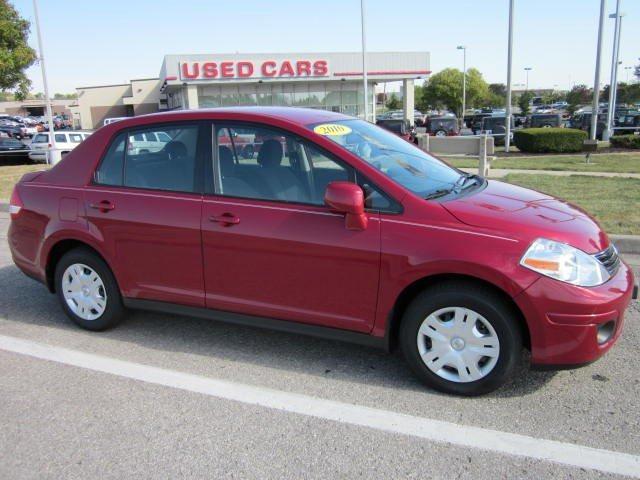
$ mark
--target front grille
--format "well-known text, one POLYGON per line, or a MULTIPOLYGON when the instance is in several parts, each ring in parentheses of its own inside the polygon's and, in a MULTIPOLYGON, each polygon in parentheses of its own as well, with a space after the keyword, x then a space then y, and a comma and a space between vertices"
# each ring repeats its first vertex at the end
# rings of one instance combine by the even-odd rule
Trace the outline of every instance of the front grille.
POLYGON ((601 252, 594 254, 594 256, 605 268, 612 276, 616 273, 619 267, 620 263, 620 259, 617 250, 612 243, 608 248, 601 252))

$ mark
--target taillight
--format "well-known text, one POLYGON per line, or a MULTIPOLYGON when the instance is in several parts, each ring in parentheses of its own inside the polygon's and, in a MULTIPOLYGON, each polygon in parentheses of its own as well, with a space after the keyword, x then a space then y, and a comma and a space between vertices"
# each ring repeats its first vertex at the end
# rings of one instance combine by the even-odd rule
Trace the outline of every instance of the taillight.
POLYGON ((10 199, 9 208, 9 212, 12 218, 16 218, 24 206, 20 197, 18 193, 17 185, 15 185, 10 199))

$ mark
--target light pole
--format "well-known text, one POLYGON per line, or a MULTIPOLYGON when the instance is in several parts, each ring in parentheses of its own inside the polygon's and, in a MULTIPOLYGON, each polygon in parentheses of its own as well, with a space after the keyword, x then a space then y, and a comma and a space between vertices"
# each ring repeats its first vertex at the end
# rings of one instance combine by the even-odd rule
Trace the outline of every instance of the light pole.
POLYGON ((627 66, 623 68, 625 69, 627 73, 626 78, 626 83, 629 84, 630 80, 630 71, 634 68, 631 66, 627 66))
MULTIPOLYGON (((605 6, 606 0, 601 0, 599 20, 598 37, 597 44, 596 61, 593 94, 592 112, 591 116, 590 139, 594 142, 596 139, 596 135, 599 100, 600 78, 601 50, 602 50, 602 39, 604 24, 605 6)), ((589 158, 589 154, 587 154, 587 161, 589 158)))
POLYGON ((39 59, 41 66, 42 75, 46 109, 47 109, 49 132, 49 139, 50 149, 47 157, 47 163, 51 163, 51 152, 55 150, 55 138, 51 104, 49 94, 46 74, 44 53, 43 48, 43 42, 40 27, 38 9, 37 0, 33 0, 34 14, 38 39, 39 59))
POLYGON ((526 72, 526 91, 530 90, 529 89, 529 72, 533 69, 530 67, 525 67, 524 69, 526 72))
POLYGON ((365 0, 361 0, 361 25, 362 47, 362 62, 363 74, 364 108, 364 118, 367 122, 369 118, 368 111, 368 84, 367 73, 366 50, 366 45, 365 22, 365 0))
POLYGON ((614 36, 612 53, 611 74, 609 97, 609 101, 606 127, 603 133, 603 140, 608 141, 613 131, 613 124, 615 116, 615 112, 616 100, 618 63, 620 43, 620 37, 622 18, 623 15, 620 12, 620 6, 621 0, 616 0, 616 10, 614 14, 609 15, 609 18, 615 18, 615 23, 614 36))
POLYGON ((510 0, 509 5, 509 15, 508 38, 508 54, 507 77, 507 92, 505 118, 506 127, 505 136, 505 153, 510 151, 511 122, 512 112, 511 108, 512 80, 512 58, 513 36, 513 20, 514 0, 510 0))
POLYGON ((460 123, 461 127, 464 125, 464 117, 466 109, 466 46, 457 46, 457 49, 463 51, 463 87, 462 106, 462 110, 460 123))

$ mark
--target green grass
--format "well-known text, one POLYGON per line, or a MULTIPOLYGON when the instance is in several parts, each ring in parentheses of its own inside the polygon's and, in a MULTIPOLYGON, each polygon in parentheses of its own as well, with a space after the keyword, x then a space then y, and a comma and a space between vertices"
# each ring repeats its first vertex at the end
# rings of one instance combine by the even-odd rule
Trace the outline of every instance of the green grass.
POLYGON ((48 165, 39 164, 34 165, 26 165, 4 166, 0 166, 0 202, 8 202, 15 184, 25 173, 47 169, 48 165))
POLYGON ((578 175, 563 177, 547 175, 512 173, 500 180, 540 191, 568 201, 581 207, 598 220, 601 225, 607 233, 626 234, 640 234, 640 179, 594 177, 578 175))
MULTIPOLYGON (((624 153, 620 154, 603 154, 591 155, 591 164, 586 164, 584 154, 574 155, 548 155, 532 157, 525 157, 495 158, 491 164, 492 168, 501 169, 523 169, 588 172, 640 173, 640 153, 624 153)), ((447 161, 458 168, 473 168, 478 166, 478 159, 469 159, 446 157, 447 161)))

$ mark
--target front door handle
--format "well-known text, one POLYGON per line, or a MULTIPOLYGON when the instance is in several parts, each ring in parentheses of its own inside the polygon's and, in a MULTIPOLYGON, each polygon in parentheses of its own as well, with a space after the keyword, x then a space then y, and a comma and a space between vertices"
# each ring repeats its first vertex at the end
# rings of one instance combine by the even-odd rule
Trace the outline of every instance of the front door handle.
POLYGON ((109 201, 105 200, 103 200, 96 204, 97 203, 93 203, 89 204, 90 208, 99 210, 104 213, 115 209, 115 205, 109 201))
POLYGON ((212 222, 220 223, 224 226, 229 226, 236 225, 240 223, 240 218, 230 213, 225 213, 218 216, 210 216, 209 219, 212 222))

